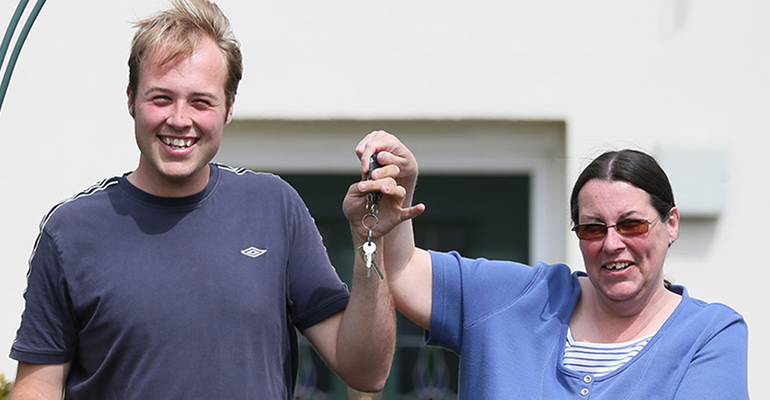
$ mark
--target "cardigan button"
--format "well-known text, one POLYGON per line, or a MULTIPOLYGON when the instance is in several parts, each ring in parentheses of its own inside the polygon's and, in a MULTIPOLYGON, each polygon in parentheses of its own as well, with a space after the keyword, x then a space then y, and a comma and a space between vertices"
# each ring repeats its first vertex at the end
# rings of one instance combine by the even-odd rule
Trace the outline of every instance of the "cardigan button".
POLYGON ((583 381, 587 384, 591 383, 593 379, 592 376, 588 375, 586 375, 583 379, 583 381))
POLYGON ((589 389, 585 388, 583 388, 580 393, 582 397, 583 396, 587 396, 589 393, 589 389))

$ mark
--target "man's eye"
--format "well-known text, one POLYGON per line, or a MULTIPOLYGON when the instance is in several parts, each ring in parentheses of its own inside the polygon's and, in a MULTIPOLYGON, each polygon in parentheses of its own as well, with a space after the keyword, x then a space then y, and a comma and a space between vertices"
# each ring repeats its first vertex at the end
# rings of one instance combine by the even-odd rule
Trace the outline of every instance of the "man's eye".
POLYGON ((199 109, 203 109, 211 107, 211 103, 209 101, 205 100, 202 100, 198 99, 200 100, 195 100, 192 102, 193 106, 199 109))
POLYGON ((163 96, 157 96, 153 98, 152 99, 153 103, 155 103, 157 105, 167 105, 171 103, 171 99, 169 97, 163 96))

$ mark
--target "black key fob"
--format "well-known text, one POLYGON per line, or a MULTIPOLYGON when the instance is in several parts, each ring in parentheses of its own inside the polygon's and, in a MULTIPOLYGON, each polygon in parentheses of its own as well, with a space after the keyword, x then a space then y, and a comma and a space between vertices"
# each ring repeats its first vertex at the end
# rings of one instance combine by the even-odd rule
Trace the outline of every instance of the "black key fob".
POLYGON ((369 167, 368 171, 366 175, 366 180, 371 180, 372 178, 372 172, 376 169, 381 167, 383 165, 380 165, 377 161, 377 152, 370 157, 369 163, 369 167))

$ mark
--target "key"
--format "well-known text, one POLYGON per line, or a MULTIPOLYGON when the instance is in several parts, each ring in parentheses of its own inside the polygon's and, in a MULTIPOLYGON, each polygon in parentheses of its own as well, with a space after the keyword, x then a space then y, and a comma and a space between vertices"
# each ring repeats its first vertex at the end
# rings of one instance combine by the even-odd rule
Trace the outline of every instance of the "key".
POLYGON ((365 263, 367 270, 367 278, 371 278, 371 271, 372 267, 376 262, 374 259, 376 252, 376 245, 370 241, 366 241, 362 246, 363 255, 365 263))
POLYGON ((364 260, 367 270, 367 277, 371 277, 371 271, 373 268, 380 279, 384 279, 384 277, 376 262, 375 258, 376 250, 376 244, 370 241, 363 244, 359 249, 361 255, 364 260))
POLYGON ((371 266, 370 262, 372 261, 371 256, 364 250, 365 244, 366 244, 371 242, 366 242, 366 243, 358 248, 358 250, 361 256, 364 261, 367 268, 367 277, 370 277, 371 273, 371 266))

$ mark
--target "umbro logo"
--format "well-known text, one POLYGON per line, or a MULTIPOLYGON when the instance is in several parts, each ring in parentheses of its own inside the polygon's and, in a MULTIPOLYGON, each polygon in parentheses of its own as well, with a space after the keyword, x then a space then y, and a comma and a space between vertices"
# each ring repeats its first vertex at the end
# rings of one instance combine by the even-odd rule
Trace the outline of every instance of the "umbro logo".
POLYGON ((241 251, 242 254, 247 256, 251 258, 256 258, 264 254, 267 250, 257 248, 252 246, 246 249, 242 250, 241 251))

